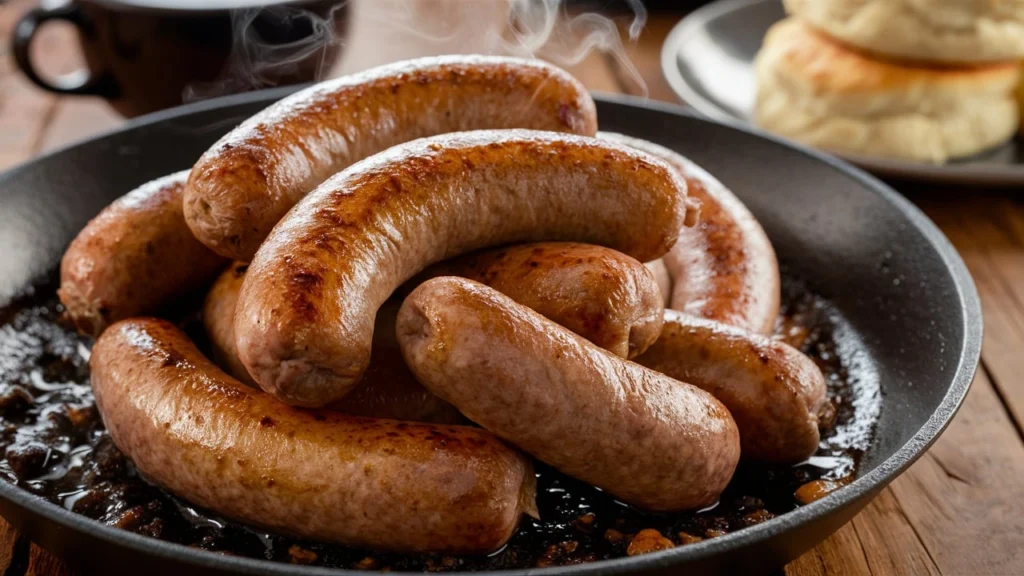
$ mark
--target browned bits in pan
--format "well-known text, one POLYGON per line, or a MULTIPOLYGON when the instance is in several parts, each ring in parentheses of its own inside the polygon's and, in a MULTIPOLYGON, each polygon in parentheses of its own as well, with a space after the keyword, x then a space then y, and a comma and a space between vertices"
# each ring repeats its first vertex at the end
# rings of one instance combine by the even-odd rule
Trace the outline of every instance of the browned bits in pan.
POLYGON ((658 531, 654 529, 644 529, 637 533, 631 541, 627 549, 627 556, 634 556, 669 549, 675 546, 672 541, 665 537, 658 531))
POLYGON ((293 545, 289 547, 288 552, 292 563, 297 564, 311 564, 315 562, 318 557, 316 553, 298 545, 293 545))
POLYGON ((680 545, 684 545, 697 543, 703 541, 703 538, 696 536, 686 532, 680 532, 677 534, 677 538, 680 545))
POLYGON ((838 480, 819 479, 807 483, 801 486, 796 491, 794 495, 798 502, 805 505, 820 499, 846 484, 846 481, 838 480))
MULTIPOLYGON (((80 342, 86 348, 90 342, 57 321, 59 314, 52 288, 43 287, 31 298, 1 312, 7 327, 0 335, 18 334, 19 353, 0 387, 0 392, 18 399, 0 408, 6 424, 0 429, 0 446, 11 447, 15 432, 54 448, 65 442, 80 454, 81 464, 69 468, 63 476, 53 473, 67 461, 57 455, 47 462, 43 472, 49 479, 18 480, 9 470, 4 477, 48 500, 105 523, 113 523, 128 510, 141 505, 143 517, 133 530, 165 540, 223 553, 291 562, 288 550, 293 543, 318 554, 314 565, 351 569, 369 555, 379 563, 369 570, 425 571, 429 556, 373 552, 301 540, 273 533, 264 542, 242 525, 193 507, 132 475, 123 454, 114 446, 95 411, 81 411, 83 421, 66 430, 73 436, 53 435, 52 423, 39 417, 63 406, 92 406, 86 363, 76 350, 80 342), (27 376, 33 372, 44 375, 46 391, 27 376), (208 520, 214 520, 224 528, 212 528, 208 520)), ((552 542, 578 541, 578 548, 563 563, 624 556, 632 535, 645 528, 655 528, 681 546, 705 535, 705 530, 733 531, 746 526, 744 517, 761 508, 779 516, 799 504, 793 492, 827 471, 816 467, 744 465, 715 509, 703 512, 653 516, 621 506, 607 495, 545 466, 538 469, 538 497, 543 519, 522 521, 516 536, 498 555, 465 558, 453 569, 472 570, 531 568, 552 542), (593 517, 591 532, 581 530, 593 517)), ((836 415, 836 425, 848 425, 861 417, 848 409, 854 394, 844 354, 834 345, 835 310, 828 302, 808 292, 802 282, 784 281, 784 317, 795 319, 795 324, 806 328, 807 340, 802 349, 814 358, 827 377, 830 397, 845 399, 836 415)), ((857 449, 851 448, 828 456, 839 454, 856 462, 857 449)), ((824 441, 832 439, 831 428, 821 433, 824 441)), ((189 333, 202 332, 193 323, 189 333)), ((433 560, 432 565, 440 569, 442 563, 433 560)), ((855 467, 842 473, 853 474, 855 467)))

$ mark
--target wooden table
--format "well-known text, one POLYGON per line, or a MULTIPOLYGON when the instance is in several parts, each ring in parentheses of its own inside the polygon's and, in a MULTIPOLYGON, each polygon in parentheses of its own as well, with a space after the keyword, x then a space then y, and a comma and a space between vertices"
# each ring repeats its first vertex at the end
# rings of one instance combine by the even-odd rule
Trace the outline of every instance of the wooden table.
MULTIPOLYGON (((950 427, 927 454, 883 492, 848 525, 784 569, 789 576, 878 574, 883 575, 939 574, 946 575, 1024 574, 1024 289, 1024 190, 988 191, 968 189, 946 189, 897 183, 897 187, 927 212, 958 248, 975 278, 982 299, 986 325, 982 364, 964 405, 950 427)), ((26 0, 0 4, 0 171, 64 144, 110 129, 123 121, 104 102, 89 98, 57 97, 37 89, 18 73, 7 50, 9 34, 18 15, 32 4, 26 0)), ((678 17, 653 17, 638 40, 626 48, 651 98, 678 102, 660 74, 659 57, 661 43, 678 17)), ((55 575, 75 572, 21 537, 0 519, 0 570, 6 575, 55 575)), ((572 71, 594 91, 643 93, 615 58, 592 53, 572 71)), ((73 69, 80 62, 67 30, 54 30, 37 39, 38 54, 50 70, 73 69)))

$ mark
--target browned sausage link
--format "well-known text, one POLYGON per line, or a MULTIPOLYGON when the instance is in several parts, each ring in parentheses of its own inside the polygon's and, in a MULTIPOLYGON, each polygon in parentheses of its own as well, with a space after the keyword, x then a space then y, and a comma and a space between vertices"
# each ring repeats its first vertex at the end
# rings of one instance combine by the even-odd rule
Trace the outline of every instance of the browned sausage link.
MULTIPOLYGON (((434 395, 419 384, 404 362, 394 334, 394 326, 400 301, 387 301, 378 312, 369 367, 362 380, 345 398, 329 407, 354 416, 449 424, 465 421, 457 409, 434 395)), ((203 308, 203 321, 216 362, 237 379, 251 386, 257 386, 237 356, 233 327, 235 308, 247 266, 237 261, 218 278, 208 294, 203 308)))
POLYGON ((182 192, 188 172, 184 171, 145 184, 112 203, 91 220, 70 245, 61 261, 61 284, 57 294, 79 331, 96 336, 111 323, 127 317, 158 312, 177 296, 196 290, 211 280, 227 262, 209 250, 194 238, 185 223, 182 211, 182 192))
MULTIPOLYGON (((460 276, 484 283, 603 348, 623 357, 633 357, 645 350, 660 335, 664 309, 659 288, 654 277, 639 261, 605 247, 569 242, 549 242, 519 245, 471 254, 432 266, 421 275, 423 279, 446 275, 460 276)), ((407 284, 418 284, 415 279, 407 284)))
POLYGON ((674 378, 697 386, 711 393, 727 407, 737 423, 744 458, 781 463, 800 462, 817 451, 819 440, 819 412, 825 407, 826 385, 824 377, 813 361, 794 348, 761 334, 668 310, 661 338, 635 361, 674 378))
POLYGON ((535 514, 535 481, 530 461, 482 429, 350 417, 331 411, 310 411, 289 407, 221 372, 200 353, 186 336, 168 322, 146 318, 122 321, 104 332, 93 349, 90 364, 97 405, 113 440, 146 477, 186 500, 247 524, 294 535, 353 546, 408 552, 485 553, 500 547, 513 533, 522 513, 535 514))
POLYGON ((375 312, 397 286, 433 262, 486 247, 541 240, 586 242, 611 247, 642 261, 658 258, 674 244, 686 215, 685 183, 666 163, 633 149, 591 138, 523 130, 465 132, 429 138, 394 147, 357 164, 324 183, 302 201, 275 228, 253 260, 238 303, 235 331, 240 358, 260 387, 290 404, 321 407, 344 396, 360 378, 368 363, 375 312))
POLYGON ((736 196, 712 176, 691 161, 673 151, 650 142, 611 133, 600 133, 601 138, 631 146, 663 159, 677 169, 686 179, 692 198, 700 202, 700 224, 681 231, 678 241, 663 260, 673 279, 673 293, 669 306, 685 313, 718 321, 766 334, 771 334, 779 311, 780 293, 779 271, 775 253, 767 236, 755 218, 736 196))
POLYGON ((316 85, 284 99, 249 119, 214 145, 195 165, 186 195, 185 216, 196 237, 218 253, 248 262, 274 225, 303 196, 328 177, 355 162, 397 144, 432 135, 476 129, 524 128, 594 136, 597 126, 595 106, 587 90, 567 72, 544 62, 501 57, 447 56, 400 62, 316 85))
POLYGON ((406 299, 398 315, 397 335, 407 362, 424 385, 459 408, 471 420, 561 471, 599 487, 630 504, 659 512, 698 508, 715 502, 731 478, 741 452, 736 426, 725 407, 706 392, 610 354, 486 286, 461 278, 445 277, 425 282, 406 299))
POLYGON ((654 276, 660 292, 662 296, 663 306, 669 306, 672 290, 672 278, 665 265, 663 257, 649 262, 644 265, 651 271, 654 276))
POLYGON ((217 365, 233 377, 246 384, 255 387, 256 385, 239 359, 237 353, 234 334, 234 322, 235 308, 248 265, 241 262, 235 262, 214 281, 204 301, 202 313, 202 320, 209 343, 213 358, 217 365))

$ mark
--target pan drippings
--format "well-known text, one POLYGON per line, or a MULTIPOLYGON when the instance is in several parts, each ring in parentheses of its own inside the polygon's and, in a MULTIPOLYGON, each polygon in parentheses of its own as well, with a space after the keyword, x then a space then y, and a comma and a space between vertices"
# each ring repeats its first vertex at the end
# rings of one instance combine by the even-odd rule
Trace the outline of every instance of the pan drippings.
MULTIPOLYGON (((797 466, 764 466, 743 462, 717 505, 690 514, 650 514, 625 506, 599 490, 542 465, 537 465, 539 520, 524 518, 518 531, 504 548, 485 557, 456 557, 383 554, 262 533, 198 509, 146 482, 110 440, 97 413, 89 383, 88 357, 91 341, 63 322, 52 284, 37 288, 32 295, 0 312, 0 427, 3 452, 0 467, 1 478, 68 509, 107 524, 163 540, 234 555, 319 566, 376 570, 445 571, 496 569, 575 564, 688 545, 766 521, 840 486, 856 475, 859 458, 870 445, 880 406, 878 379, 857 336, 833 306, 784 273, 782 318, 776 329, 778 336, 812 357, 826 376, 834 416, 816 455, 797 466)), ((201 329, 188 331, 202 344, 201 329)))

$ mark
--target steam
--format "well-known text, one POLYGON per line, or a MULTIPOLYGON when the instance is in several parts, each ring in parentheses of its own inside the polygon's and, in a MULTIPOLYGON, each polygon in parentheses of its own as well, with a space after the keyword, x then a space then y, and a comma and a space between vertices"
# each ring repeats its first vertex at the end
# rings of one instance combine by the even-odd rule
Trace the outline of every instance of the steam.
MULTIPOLYGON (((529 57, 541 57, 561 66, 568 67, 581 63, 595 50, 607 57, 613 58, 643 96, 648 97, 646 84, 628 56, 615 21, 608 17, 594 12, 581 13, 573 16, 567 13, 561 5, 561 0, 512 0, 509 19, 512 41, 504 42, 499 53, 529 57)), ((646 24, 647 12, 640 0, 628 0, 627 4, 634 15, 627 31, 629 41, 636 41, 646 24)))
MULTIPOLYGON (((477 53, 545 59, 563 67, 576 66, 596 52, 610 60, 632 85, 630 91, 647 96, 646 85, 628 56, 618 24, 610 16, 594 12, 569 13, 561 0, 345 0, 317 13, 315 3, 283 4, 232 11, 232 52, 219 80, 187 87, 182 97, 187 101, 289 83, 324 79, 399 60, 421 56, 460 53, 477 53)), ((625 40, 635 41, 645 26, 647 14, 641 0, 627 0, 629 22, 625 40)))
POLYGON ((341 2, 321 14, 301 6, 282 4, 231 10, 232 48, 220 79, 212 82, 193 84, 186 87, 183 94, 183 101, 188 102, 222 95, 275 86, 282 84, 325 79, 333 55, 342 47, 343 20, 340 16, 347 2, 341 2))

